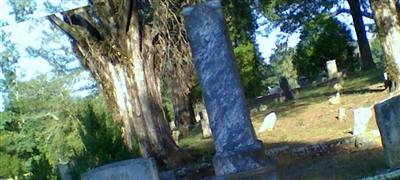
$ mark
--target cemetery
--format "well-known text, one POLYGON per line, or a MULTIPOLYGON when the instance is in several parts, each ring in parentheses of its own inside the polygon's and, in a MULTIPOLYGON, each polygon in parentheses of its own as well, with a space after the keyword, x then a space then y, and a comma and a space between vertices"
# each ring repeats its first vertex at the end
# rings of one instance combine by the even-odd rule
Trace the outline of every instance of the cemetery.
POLYGON ((169 0, 155 2, 126 0, 90 1, 86 4, 55 2, 38 3, 28 0, 19 2, 9 1, 0 5, 6 8, 9 16, 0 14, 0 87, 1 91, 0 132, 0 179, 127 180, 236 179, 400 179, 400 51, 398 42, 400 35, 400 3, 390 0, 386 2, 351 0, 326 3, 318 2, 256 2, 221 0, 200 1, 192 0, 181 2, 169 0), (277 27, 287 35, 286 40, 278 34, 270 57, 264 59, 257 39, 264 30, 264 37, 277 27), (353 22, 354 33, 338 16, 346 12, 353 22), (368 38, 363 16, 370 18, 376 29, 371 31, 368 38), (288 46, 290 33, 299 33, 298 43, 292 47, 288 46), (42 60, 35 73, 27 75, 28 71, 38 59, 42 60), (27 30, 28 35, 18 32, 16 27, 27 30), (36 40, 29 39, 29 35, 38 36, 36 40), (39 10, 38 17, 30 17, 39 10), (332 9, 342 10, 332 13, 332 9))

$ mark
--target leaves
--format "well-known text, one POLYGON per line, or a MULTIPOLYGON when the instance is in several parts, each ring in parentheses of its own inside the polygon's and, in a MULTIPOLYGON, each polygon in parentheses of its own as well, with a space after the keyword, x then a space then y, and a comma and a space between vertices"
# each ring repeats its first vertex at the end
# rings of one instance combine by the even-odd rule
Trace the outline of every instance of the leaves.
POLYGON ((232 42, 238 70, 246 98, 250 99, 262 94, 266 87, 261 83, 266 77, 263 71, 265 71, 266 67, 262 59, 255 41, 255 34, 258 27, 256 19, 256 15, 252 8, 255 5, 253 1, 243 0, 245 1, 226 0, 222 2, 224 10, 225 19, 227 24, 228 34, 232 42))
POLYGON ((283 46, 278 48, 272 56, 271 55, 270 61, 274 75, 268 78, 270 78, 272 82, 273 83, 270 82, 271 86, 273 84, 277 85, 279 82, 279 78, 281 77, 285 77, 289 80, 289 85, 293 88, 298 87, 298 85, 297 81, 298 77, 296 68, 293 63, 294 58, 296 51, 296 49, 292 48, 288 48, 283 46))
POLYGON ((84 171, 89 167, 93 167, 107 163, 112 161, 125 159, 138 154, 135 148, 136 153, 131 153, 123 145, 120 129, 112 120, 105 103, 102 97, 89 97, 85 99, 73 99, 68 92, 63 86, 64 81, 60 78, 49 79, 42 75, 32 80, 24 82, 18 82, 15 88, 19 90, 19 99, 12 99, 12 108, 5 112, 0 113, 0 159, 13 160, 12 165, 6 165, 0 161, 0 167, 8 167, 0 171, 4 177, 10 177, 16 175, 22 175, 28 173, 31 178, 41 178, 50 179, 55 178, 55 166, 59 163, 70 163, 75 172, 79 174, 84 171))
POLYGON ((353 71, 360 67, 359 60, 356 58, 355 53, 356 46, 354 41, 351 37, 351 32, 344 24, 333 18, 321 18, 315 21, 310 22, 305 25, 305 29, 302 33, 300 37, 302 40, 297 46, 297 50, 294 59, 295 65, 299 74, 306 76, 310 79, 314 79, 321 72, 325 70, 325 63, 326 61, 335 59, 338 65, 338 68, 342 70, 353 71))

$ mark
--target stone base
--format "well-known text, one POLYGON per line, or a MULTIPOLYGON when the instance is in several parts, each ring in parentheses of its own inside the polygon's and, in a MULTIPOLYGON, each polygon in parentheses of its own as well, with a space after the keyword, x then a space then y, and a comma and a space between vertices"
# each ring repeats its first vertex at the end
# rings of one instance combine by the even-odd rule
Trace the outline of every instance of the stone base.
POLYGON ((223 176, 217 176, 209 179, 214 180, 240 180, 244 179, 261 180, 277 180, 279 179, 278 174, 276 171, 272 170, 268 167, 264 168, 262 168, 254 170, 237 173, 227 175, 223 176))
POLYGON ((241 173, 245 173, 248 171, 257 171, 261 169, 264 173, 269 172, 275 171, 276 167, 275 160, 267 157, 263 148, 259 148, 261 149, 251 150, 237 151, 220 154, 216 154, 213 158, 213 163, 216 176, 226 176, 232 174, 241 173))
POLYGON ((385 154, 388 166, 392 168, 400 168, 400 145, 399 147, 400 141, 400 96, 397 96, 390 98, 380 102, 375 105, 375 113, 378 127, 381 135, 381 139, 385 154))

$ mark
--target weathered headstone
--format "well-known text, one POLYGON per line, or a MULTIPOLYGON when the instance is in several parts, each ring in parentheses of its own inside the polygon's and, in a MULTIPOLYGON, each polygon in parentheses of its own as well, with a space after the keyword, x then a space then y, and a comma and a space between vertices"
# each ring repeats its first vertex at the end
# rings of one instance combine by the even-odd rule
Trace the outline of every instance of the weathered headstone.
POLYGON ((200 118, 201 116, 201 125, 203 138, 210 138, 212 135, 211 129, 210 127, 208 115, 206 110, 204 108, 201 112, 200 118))
POLYGON ((338 91, 335 96, 330 97, 328 101, 329 101, 329 103, 334 105, 339 104, 341 100, 340 95, 340 94, 338 91))
POLYGON ((172 122, 169 122, 169 124, 171 131, 172 137, 174 141, 178 146, 179 142, 179 138, 180 132, 176 125, 174 121, 170 121, 172 122))
POLYGON ((169 124, 171 130, 173 130, 177 129, 176 125, 174 121, 170 121, 169 124))
POLYGON ((353 131, 353 135, 358 135, 362 134, 366 131, 368 123, 371 118, 372 114, 371 109, 370 107, 360 107, 362 108, 353 109, 354 124, 353 131))
POLYGON ((396 96, 381 102, 375 105, 375 113, 378 126, 381 136, 381 138, 385 153, 388 165, 393 168, 397 168, 400 167, 400 96, 396 96))
POLYGON ((179 141, 180 131, 178 130, 172 130, 172 137, 176 145, 179 145, 179 141))
POLYGON ((275 123, 277 119, 276 113, 275 112, 271 112, 273 113, 269 113, 264 119, 263 122, 258 131, 260 133, 264 132, 268 130, 268 131, 272 131, 275 125, 275 123))
POLYGON ((195 118, 196 122, 200 122, 201 121, 200 112, 196 114, 195 118))
POLYGON ((273 87, 268 86, 268 95, 282 94, 281 93, 282 90, 281 87, 277 86, 273 86, 273 87))
POLYGON ((336 60, 331 60, 326 62, 326 67, 328 74, 328 78, 330 79, 337 78, 337 74, 338 72, 336 62, 336 60))
POLYGON ((299 82, 298 80, 300 87, 300 88, 304 88, 309 86, 310 83, 307 77, 303 76, 300 76, 299 78, 299 82))
POLYGON ((346 109, 342 107, 341 106, 338 110, 338 118, 339 122, 341 122, 345 121, 346 115, 346 109))
POLYGON ((294 98, 294 96, 291 90, 291 88, 287 79, 288 78, 282 77, 281 77, 279 81, 280 87, 282 89, 283 95, 286 99, 284 100, 288 101, 289 100, 293 100, 294 98))
POLYGON ((252 125, 250 119, 244 95, 241 86, 233 54, 232 47, 226 34, 226 30, 221 3, 217 0, 211 0, 195 6, 184 7, 183 14, 188 37, 195 63, 195 67, 199 78, 206 107, 210 122, 216 153, 213 159, 213 163, 216 175, 221 176, 236 173, 264 168, 273 170, 275 166, 271 162, 266 156, 261 142, 257 139, 252 125))
POLYGON ((70 170, 68 164, 57 164, 57 169, 59 177, 62 180, 71 180, 72 178, 70 174, 70 170))
POLYGON ((138 159, 134 159, 117 162, 105 165, 91 170, 82 174, 81 177, 84 180, 129 180, 141 180, 145 179, 151 180, 155 180, 159 179, 158 172, 155 163, 153 159, 147 159, 142 158, 138 159))

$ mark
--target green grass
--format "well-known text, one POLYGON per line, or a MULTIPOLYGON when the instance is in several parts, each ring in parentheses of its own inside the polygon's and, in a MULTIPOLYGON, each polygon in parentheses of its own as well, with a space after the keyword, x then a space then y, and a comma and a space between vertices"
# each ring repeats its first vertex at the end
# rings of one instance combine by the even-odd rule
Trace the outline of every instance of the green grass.
MULTIPOLYGON (((382 83, 380 70, 373 70, 371 71, 359 72, 344 79, 343 84, 344 90, 343 101, 341 105, 329 105, 328 98, 336 93, 333 87, 333 83, 327 82, 317 84, 301 90, 297 96, 295 101, 281 103, 273 101, 260 102, 259 104, 250 106, 250 108, 257 108, 262 105, 268 106, 268 110, 253 114, 252 119, 253 123, 259 125, 267 112, 276 111, 278 115, 278 119, 276 129, 272 132, 258 134, 258 138, 264 141, 265 146, 269 148, 285 145, 289 145, 291 147, 307 145, 342 137, 347 135, 352 123, 350 110, 354 107, 365 106, 376 100, 385 96, 385 93, 373 93, 370 91, 371 85, 381 85, 377 83, 382 83), (347 107, 348 119, 345 123, 338 124, 335 115, 339 106, 347 107)), ((380 169, 384 168, 384 159, 381 151, 374 151, 347 153, 326 156, 315 158, 306 158, 289 165, 293 172, 283 171, 289 179, 295 177, 302 179, 317 179, 327 177, 335 179, 345 179, 368 176, 372 173, 380 169), (334 169, 334 174, 330 173, 330 169, 334 169)), ((203 158, 210 162, 214 152, 213 143, 211 139, 203 139, 200 126, 198 123, 191 132, 189 137, 180 141, 180 146, 192 154, 195 158, 203 158)), ((377 128, 375 123, 373 128, 377 128)))
MULTIPOLYGON (((378 83, 382 81, 380 78, 382 74, 382 70, 370 70, 368 71, 364 71, 350 76, 344 79, 344 92, 350 92, 359 93, 366 92, 365 89, 370 85, 378 83)), ((337 92, 333 88, 333 84, 329 82, 323 82, 301 90, 301 94, 296 98, 310 103, 316 103, 326 99, 326 98, 335 94, 337 92)))
MULTIPOLYGON (((256 104, 249 104, 249 109, 259 109, 260 106, 267 106, 270 112, 271 111, 278 109, 285 113, 282 115, 289 115, 295 113, 293 106, 301 106, 307 105, 315 103, 319 103, 327 100, 330 96, 334 96, 336 92, 333 88, 333 83, 328 81, 325 82, 314 84, 306 88, 300 90, 300 92, 297 96, 295 105, 293 102, 282 102, 268 101, 260 102, 256 104)), ((382 70, 371 70, 367 71, 362 71, 355 74, 351 75, 343 80, 344 84, 344 93, 351 94, 363 94, 369 92, 367 87, 374 84, 381 82, 382 70)), ((259 111, 253 115, 257 116, 261 114, 264 116, 265 112, 259 112, 259 111)))
POLYGON ((210 162, 214 153, 214 148, 213 143, 211 138, 205 139, 202 136, 201 128, 200 123, 199 123, 194 126, 194 127, 190 132, 188 137, 180 140, 179 142, 179 146, 190 153, 193 156, 197 159, 201 159, 204 158, 205 160, 210 162))

